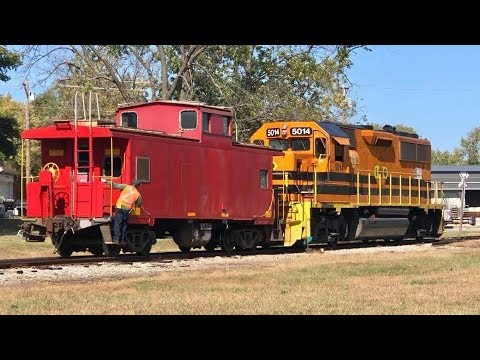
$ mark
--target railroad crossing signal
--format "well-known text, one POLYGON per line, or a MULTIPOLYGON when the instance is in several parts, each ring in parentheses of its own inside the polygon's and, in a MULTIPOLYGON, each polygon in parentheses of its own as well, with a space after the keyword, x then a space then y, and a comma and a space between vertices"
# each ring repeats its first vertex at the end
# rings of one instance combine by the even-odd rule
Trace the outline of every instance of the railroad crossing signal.
POLYGON ((459 229, 460 233, 462 231, 463 219, 463 212, 465 205, 465 193, 467 185, 466 181, 469 176, 469 174, 464 172, 460 173, 459 174, 459 175, 461 179, 458 185, 458 187, 462 188, 461 200, 460 215, 460 220, 459 229))
POLYGON ((469 176, 469 174, 467 173, 459 173, 459 175, 461 179, 458 185, 458 187, 467 187, 466 179, 467 180, 469 176))

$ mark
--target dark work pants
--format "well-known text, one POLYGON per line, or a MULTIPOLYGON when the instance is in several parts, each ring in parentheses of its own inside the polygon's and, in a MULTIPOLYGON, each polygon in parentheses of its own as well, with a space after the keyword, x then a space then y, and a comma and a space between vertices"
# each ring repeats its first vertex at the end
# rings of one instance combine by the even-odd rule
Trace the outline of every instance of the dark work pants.
POLYGON ((129 214, 130 210, 118 209, 120 208, 115 208, 114 225, 114 233, 113 242, 125 242, 126 240, 126 234, 129 214))

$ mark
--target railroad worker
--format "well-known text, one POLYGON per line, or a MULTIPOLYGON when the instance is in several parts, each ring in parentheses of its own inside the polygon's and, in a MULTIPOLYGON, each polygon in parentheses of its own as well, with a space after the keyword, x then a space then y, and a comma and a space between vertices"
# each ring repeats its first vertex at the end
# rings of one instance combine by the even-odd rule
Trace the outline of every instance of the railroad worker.
POLYGON ((129 215, 136 206, 142 206, 142 199, 138 189, 141 183, 140 180, 134 179, 131 185, 116 183, 102 178, 101 181, 105 183, 109 184, 115 188, 122 190, 122 191, 116 203, 114 221, 114 230, 113 243, 126 243, 126 234, 129 215))

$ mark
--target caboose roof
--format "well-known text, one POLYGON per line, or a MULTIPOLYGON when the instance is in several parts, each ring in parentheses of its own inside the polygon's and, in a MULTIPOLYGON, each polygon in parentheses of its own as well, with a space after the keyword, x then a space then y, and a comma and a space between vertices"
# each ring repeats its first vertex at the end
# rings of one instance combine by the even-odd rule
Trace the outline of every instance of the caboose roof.
POLYGON ((230 107, 218 106, 213 106, 202 102, 192 101, 187 101, 165 100, 156 100, 148 102, 140 103, 133 103, 119 104, 117 111, 130 108, 135 108, 148 106, 169 105, 179 105, 195 107, 200 108, 200 107, 205 108, 211 109, 219 111, 228 111, 230 112, 234 110, 230 107))

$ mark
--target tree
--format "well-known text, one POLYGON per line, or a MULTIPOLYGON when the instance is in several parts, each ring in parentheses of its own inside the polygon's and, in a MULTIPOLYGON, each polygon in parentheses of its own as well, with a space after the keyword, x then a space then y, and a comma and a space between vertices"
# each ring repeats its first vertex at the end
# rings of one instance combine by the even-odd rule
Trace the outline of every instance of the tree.
POLYGON ((12 70, 18 67, 21 63, 20 54, 7 50, 7 48, 3 46, 0 46, 0 81, 6 82, 11 78, 6 75, 7 70, 12 70))
POLYGON ((195 93, 197 98, 208 103, 227 105, 234 108, 236 120, 239 126, 240 139, 244 139, 262 123, 271 119, 298 120, 327 119, 341 122, 344 115, 351 116, 355 111, 355 103, 345 98, 343 87, 348 81, 344 71, 352 65, 349 54, 360 47, 352 46, 325 47, 321 46, 271 46, 247 45, 240 46, 218 47, 214 49, 209 49, 199 57, 199 61, 193 66, 195 79, 195 93))
POLYGON ((13 100, 10 94, 5 96, 0 96, 0 161, 2 164, 6 164, 15 169, 18 169, 18 165, 16 157, 18 153, 18 148, 20 144, 19 135, 20 128, 18 120, 22 115, 22 108, 21 104, 13 100))
POLYGON ((45 75, 43 81, 53 78, 69 86, 79 86, 84 90, 99 88, 105 89, 108 100, 107 108, 111 113, 120 102, 140 101, 160 99, 167 100, 193 100, 206 102, 213 105, 227 105, 233 108, 242 138, 246 138, 252 129, 268 119, 322 119, 341 120, 344 115, 352 115, 355 111, 355 103, 346 100, 343 88, 348 81, 344 71, 351 66, 350 53, 364 46, 273 46, 251 45, 236 46, 200 45, 122 45, 108 46, 86 45, 68 45, 64 46, 29 46, 24 49, 26 64, 24 68, 27 72, 36 67, 43 68, 45 75))
POLYGON ((463 165, 466 163, 463 159, 462 153, 460 149, 456 148, 451 152, 447 150, 442 151, 441 149, 432 150, 431 154, 432 164, 435 165, 463 165))
POLYGON ((476 127, 470 131, 466 137, 462 137, 460 143, 460 150, 466 165, 480 165, 480 127, 476 127))

